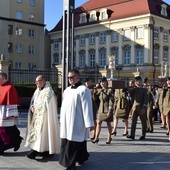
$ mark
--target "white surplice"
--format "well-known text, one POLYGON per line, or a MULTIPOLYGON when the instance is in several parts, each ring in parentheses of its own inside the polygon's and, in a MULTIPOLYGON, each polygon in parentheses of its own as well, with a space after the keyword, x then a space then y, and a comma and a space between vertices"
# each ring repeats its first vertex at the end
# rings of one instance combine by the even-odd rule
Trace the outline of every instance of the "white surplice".
POLYGON ((89 127, 95 126, 94 125, 92 109, 91 93, 89 89, 85 86, 81 85, 74 89, 72 89, 70 85, 70 87, 66 88, 63 94, 63 98, 60 115, 60 120, 61 124, 60 131, 60 136, 62 139, 66 139, 70 141, 74 141, 81 142, 88 139, 89 135, 89 127))

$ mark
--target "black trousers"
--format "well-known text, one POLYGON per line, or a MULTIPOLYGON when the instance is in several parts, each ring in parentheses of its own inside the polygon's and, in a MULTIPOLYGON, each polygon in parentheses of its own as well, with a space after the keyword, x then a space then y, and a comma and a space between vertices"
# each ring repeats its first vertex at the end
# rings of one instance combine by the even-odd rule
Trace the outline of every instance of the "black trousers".
POLYGON ((87 151, 87 143, 86 141, 80 142, 70 141, 66 139, 61 139, 61 151, 59 159, 59 163, 63 166, 65 167, 69 167, 76 163, 77 161, 79 164, 83 164, 86 161, 88 160, 89 154, 87 151))
POLYGON ((22 139, 22 137, 20 137, 20 132, 16 126, 15 124, 14 126, 4 127, 2 128, 5 128, 5 131, 7 135, 8 135, 10 139, 10 143, 9 144, 5 144, 2 138, 1 137, 0 135, 0 152, 2 152, 8 149, 14 148, 16 146, 21 143, 22 139))

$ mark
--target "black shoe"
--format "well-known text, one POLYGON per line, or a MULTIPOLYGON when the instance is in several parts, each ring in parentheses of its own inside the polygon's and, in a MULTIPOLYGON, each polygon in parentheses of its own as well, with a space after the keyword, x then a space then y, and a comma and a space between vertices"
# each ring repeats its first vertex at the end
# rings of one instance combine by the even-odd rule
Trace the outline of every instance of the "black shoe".
POLYGON ((0 155, 3 155, 4 153, 4 151, 0 151, 0 155))
MULTIPOLYGON (((50 156, 49 151, 44 151, 46 152, 44 152, 39 153, 41 152, 37 153, 41 156, 46 157, 50 156)), ((55 154, 50 154, 53 155, 55 154)))
POLYGON ((112 140, 112 138, 110 138, 107 142, 106 140, 106 144, 110 144, 112 140))
POLYGON ((27 155, 28 158, 31 159, 35 159, 36 155, 37 157, 38 152, 33 150, 31 150, 27 155))
POLYGON ((72 165, 65 170, 75 170, 76 168, 75 164, 72 165))
POLYGON ((117 131, 113 132, 110 134, 116 136, 117 132, 115 132, 117 131))
POLYGON ((128 131, 125 133, 123 133, 123 136, 127 136, 128 135, 128 131))
POLYGON ((95 144, 96 142, 96 145, 99 141, 99 139, 95 140, 90 141, 95 144))
POLYGON ((145 140, 145 136, 142 136, 138 139, 141 140, 145 140))
POLYGON ((134 140, 135 138, 133 136, 129 135, 125 136, 129 139, 130 139, 134 140))
POLYGON ((20 145, 23 139, 24 138, 20 137, 20 141, 15 145, 14 150, 15 151, 17 151, 20 147, 20 145))
POLYGON ((169 132, 167 132, 166 135, 169 135, 169 132))

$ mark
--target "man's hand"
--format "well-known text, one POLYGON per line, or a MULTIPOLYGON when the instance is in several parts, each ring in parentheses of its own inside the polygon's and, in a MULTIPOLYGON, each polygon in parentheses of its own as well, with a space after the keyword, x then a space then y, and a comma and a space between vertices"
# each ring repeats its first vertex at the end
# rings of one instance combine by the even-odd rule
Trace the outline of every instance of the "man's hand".
POLYGON ((31 112, 34 113, 35 108, 33 107, 31 107, 31 112))

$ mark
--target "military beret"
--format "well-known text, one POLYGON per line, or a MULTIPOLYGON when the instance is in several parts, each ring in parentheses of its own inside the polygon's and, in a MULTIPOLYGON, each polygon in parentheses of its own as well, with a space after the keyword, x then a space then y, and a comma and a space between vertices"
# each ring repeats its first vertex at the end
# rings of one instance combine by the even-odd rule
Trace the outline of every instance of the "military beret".
POLYGON ((167 77, 166 80, 170 80, 170 77, 167 77))
POLYGON ((134 79, 135 81, 142 80, 141 76, 136 76, 134 79))
POLYGON ((106 77, 102 77, 100 81, 103 82, 107 82, 107 78, 106 77))
POLYGON ((149 80, 148 79, 147 77, 144 77, 142 82, 145 83, 149 80))
POLYGON ((90 78, 85 78, 84 82, 86 82, 90 81, 90 78))

